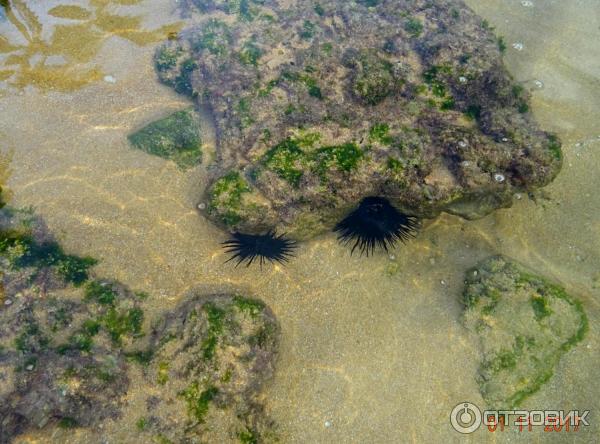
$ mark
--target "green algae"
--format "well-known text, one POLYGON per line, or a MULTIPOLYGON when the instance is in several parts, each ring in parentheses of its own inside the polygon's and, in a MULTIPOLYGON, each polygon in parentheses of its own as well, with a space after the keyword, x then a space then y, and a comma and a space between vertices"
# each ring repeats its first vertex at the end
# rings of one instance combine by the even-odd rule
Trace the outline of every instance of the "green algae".
POLYGON ((561 147, 562 149, 562 144, 558 137, 552 134, 551 133, 548 137, 549 142, 548 147, 549 150, 552 155, 555 159, 560 160, 562 159, 562 154, 561 147))
POLYGON ((479 336, 484 358, 479 366, 477 379, 481 393, 488 404, 495 408, 513 408, 519 406, 527 397, 540 390, 551 377, 558 362, 565 353, 582 340, 588 328, 587 319, 581 303, 570 296, 560 287, 530 272, 519 265, 503 257, 493 257, 467 273, 467 283, 463 298, 465 309, 465 325, 479 336))
POLYGON ((394 77, 392 73, 392 64, 388 61, 378 56, 375 51, 361 51, 363 52, 351 57, 346 64, 354 69, 354 73, 352 85, 352 90, 355 96, 363 102, 368 105, 374 106, 380 103, 387 97, 393 93, 397 86, 398 81, 394 77))
POLYGON ((194 50, 198 51, 205 50, 214 55, 219 57, 223 57, 229 53, 229 47, 233 39, 231 31, 226 23, 217 19, 211 19, 203 26, 202 31, 192 44, 194 50))
POLYGON ((122 338, 125 335, 130 335, 136 337, 141 335, 141 330, 144 317, 143 311, 137 307, 126 310, 119 310, 113 307, 112 306, 102 318, 102 322, 103 326, 109 334, 114 343, 121 344, 122 338))
POLYGON ((218 393, 218 389, 212 385, 204 389, 203 390, 198 382, 193 382, 187 389, 180 393, 180 395, 187 403, 188 414, 192 417, 199 423, 203 423, 205 415, 208 413, 209 406, 210 404, 218 393))
POLYGON ((202 343, 201 347, 203 360, 211 361, 214 357, 217 344, 223 332, 223 325, 226 312, 222 309, 213 304, 208 303, 203 306, 203 310, 206 312, 208 324, 207 336, 202 343))
POLYGON ((296 187, 298 186, 303 175, 303 164, 306 164, 306 155, 297 142, 291 139, 286 139, 281 142, 270 149, 263 157, 263 163, 266 168, 274 172, 280 177, 296 187))
POLYGON ((406 20, 404 27, 411 37, 417 37, 421 35, 423 31, 424 28, 422 22, 416 18, 410 18, 406 20))
POLYGON ((389 124, 385 123, 376 123, 370 128, 369 133, 369 140, 372 142, 377 142, 383 145, 389 145, 393 143, 393 138, 389 134, 390 129, 389 124))
POLYGON ((177 63, 179 57, 183 54, 183 50, 179 47, 175 47, 163 46, 158 49, 155 55, 155 66, 158 71, 166 71, 175 67, 177 63))
POLYGON ((246 429, 239 432, 238 433, 238 438, 241 444, 258 444, 259 442, 259 438, 254 431, 246 429))
POLYGON ((202 159, 202 143, 199 116, 193 109, 185 109, 151 123, 138 131, 128 136, 130 143, 136 148, 150 154, 174 161, 180 168, 185 169, 198 165, 202 159))
POLYGON ((245 43, 244 44, 241 51, 240 50, 239 57, 241 62, 246 65, 256 66, 258 65, 258 61, 262 55, 262 51, 256 44, 254 41, 250 40, 245 43))
POLYGON ((10 266, 14 269, 51 267, 65 280, 78 286, 84 283, 88 278, 88 269, 98 262, 90 257, 83 257, 67 254, 58 243, 51 241, 41 243, 35 240, 31 233, 24 226, 25 230, 1 230, 0 235, 0 254, 8 259, 10 266))
POLYGON ((242 198, 245 193, 250 193, 251 190, 246 180, 236 171, 232 171, 219 179, 212 187, 210 191, 210 199, 208 207, 208 211, 214 213, 218 213, 222 221, 229 226, 233 226, 240 222, 243 218, 242 205, 242 198))
POLYGON ((265 305, 260 301, 243 297, 244 296, 236 295, 233 300, 235 306, 241 311, 247 313, 252 317, 255 318, 265 309, 265 305))
POLYGON ((262 159, 262 163, 265 168, 272 171, 295 187, 299 186, 305 171, 310 170, 316 172, 322 180, 326 181, 329 173, 334 169, 347 173, 355 169, 360 161, 364 156, 364 152, 354 141, 337 145, 331 145, 315 147, 320 138, 317 132, 298 138, 286 138, 266 152, 262 159))
POLYGON ((278 341, 278 326, 270 311, 262 302, 238 294, 232 295, 196 296, 188 300, 179 308, 166 315, 163 321, 157 322, 150 346, 155 349, 155 355, 150 364, 150 374, 159 387, 153 398, 164 406, 160 413, 149 406, 148 415, 152 415, 152 425, 146 428, 149 433, 160 432, 166 439, 176 442, 198 441, 212 426, 206 419, 213 409, 218 409, 218 416, 224 415, 228 417, 231 436, 237 436, 240 431, 250 431, 261 443, 272 426, 266 419, 256 395, 263 379, 272 373, 271 363, 278 341), (177 398, 173 400, 172 387, 177 387, 177 398), (181 411, 186 412, 182 422, 181 411))
POLYGON ((113 305, 118 295, 117 294, 109 283, 97 280, 95 280, 88 283, 85 289, 85 293, 84 298, 88 301, 93 301, 102 305, 113 305))

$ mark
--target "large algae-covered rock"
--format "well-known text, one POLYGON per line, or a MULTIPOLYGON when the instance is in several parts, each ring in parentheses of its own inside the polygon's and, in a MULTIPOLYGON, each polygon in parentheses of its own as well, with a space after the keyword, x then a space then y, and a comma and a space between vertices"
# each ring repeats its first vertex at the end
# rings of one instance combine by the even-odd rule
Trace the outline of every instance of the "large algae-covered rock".
POLYGON ((140 424, 144 434, 161 437, 169 442, 225 442, 233 439, 243 442, 270 442, 274 437, 273 424, 264 413, 259 397, 260 387, 273 373, 278 341, 279 327, 272 312, 262 302, 236 295, 194 296, 156 325, 152 337, 154 356, 148 371, 148 376, 155 388, 148 398, 148 414, 140 424))
POLYGON ((234 294, 192 295, 180 306, 154 322, 148 335, 143 307, 147 294, 133 291, 118 282, 93 277, 90 268, 97 261, 67 254, 53 238, 41 220, 30 212, 6 207, 0 210, 0 444, 8 443, 19 435, 44 428, 44 432, 56 427, 90 427, 92 434, 99 433, 106 420, 119 421, 129 398, 132 365, 139 365, 146 376, 147 410, 137 422, 140 441, 164 442, 269 442, 276 439, 273 420, 265 413, 260 390, 273 373, 279 338, 279 326, 272 311, 260 301, 234 294))
POLYGON ((115 282, 91 279, 88 268, 96 262, 92 259, 66 254, 48 232, 40 219, 28 212, 5 207, 0 213, 0 443, 9 442, 15 436, 30 429, 56 425, 64 427, 96 426, 106 419, 119 417, 129 383, 127 372, 127 351, 142 333, 143 312, 139 305, 140 295, 115 282))
POLYGON ((509 205, 513 192, 543 186, 554 178, 561 166, 560 141, 539 129, 529 112, 528 93, 510 77, 502 62, 503 41, 497 39, 486 23, 459 0, 294 1, 290 2, 245 0, 240 2, 189 0, 184 3, 200 22, 157 50, 155 62, 160 79, 180 93, 187 94, 212 109, 218 137, 218 169, 206 196, 208 215, 232 231, 260 232, 273 227, 303 239, 330 228, 366 196, 383 196, 404 212, 423 217, 433 217, 443 210, 471 218, 481 217, 494 209, 509 205))
POLYGON ((482 396, 492 408, 514 408, 528 396, 537 391, 549 380, 560 358, 572 347, 582 339, 587 329, 587 318, 580 303, 571 297, 561 288, 530 272, 520 265, 503 257, 492 257, 468 272, 464 297, 465 310, 464 321, 467 328, 479 336, 483 357, 477 378, 482 396))

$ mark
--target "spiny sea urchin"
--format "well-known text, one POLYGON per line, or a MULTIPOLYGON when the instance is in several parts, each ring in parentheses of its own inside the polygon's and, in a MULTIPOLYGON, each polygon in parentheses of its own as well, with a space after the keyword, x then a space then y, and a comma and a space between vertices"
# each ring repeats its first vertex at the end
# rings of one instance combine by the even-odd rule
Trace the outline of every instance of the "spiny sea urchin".
POLYGON ((355 241, 350 254, 358 247, 362 256, 363 252, 368 256, 373 253, 377 245, 387 252, 389 247, 393 247, 399 241, 404 242, 414 235, 419 226, 419 220, 415 217, 404 214, 397 210, 387 199, 380 197, 368 197, 363 199, 357 208, 335 226, 334 231, 338 233, 338 239, 345 244, 355 241))
POLYGON ((285 237, 285 234, 277 235, 274 230, 270 230, 266 234, 258 235, 245 234, 237 232, 233 234, 231 239, 222 243, 227 253, 234 253, 226 262, 228 262, 237 258, 237 266, 245 261, 248 267, 258 258, 261 267, 266 261, 284 263, 294 256, 294 251, 296 247, 296 242, 285 237))

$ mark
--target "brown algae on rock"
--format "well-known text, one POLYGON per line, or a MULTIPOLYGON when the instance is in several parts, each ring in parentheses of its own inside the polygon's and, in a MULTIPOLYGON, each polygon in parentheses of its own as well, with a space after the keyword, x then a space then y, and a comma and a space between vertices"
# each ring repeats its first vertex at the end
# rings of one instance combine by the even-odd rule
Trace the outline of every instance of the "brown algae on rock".
POLYGON ((484 22, 460 1, 441 0, 431 1, 320 2, 318 7, 307 1, 243 2, 185 1, 185 10, 199 12, 198 23, 158 49, 155 60, 160 80, 211 109, 217 128, 218 165, 207 194, 209 217, 233 232, 261 233, 270 227, 298 238, 307 238, 332 228, 367 196, 383 196, 402 212, 419 217, 435 217, 441 210, 476 219, 497 208, 509 206, 514 192, 544 186, 553 179, 562 165, 559 139, 540 130, 529 112, 529 94, 514 81, 503 65, 498 39, 484 22), (223 182, 234 178, 244 184, 233 195, 222 196, 223 182))
POLYGON ((201 163, 202 157, 202 141, 199 115, 193 108, 178 111, 164 118, 157 120, 128 136, 130 142, 132 146, 153 155, 172 160, 181 168, 185 169, 201 163))
POLYGON ((530 272, 520 265, 506 258, 500 256, 490 258, 467 272, 464 294, 464 325, 479 337, 483 360, 480 364, 477 379, 483 399, 493 408, 514 408, 530 395, 536 392, 552 377, 554 369, 562 356, 575 345, 583 339, 588 327, 586 315, 580 302, 568 295, 563 289, 530 272))

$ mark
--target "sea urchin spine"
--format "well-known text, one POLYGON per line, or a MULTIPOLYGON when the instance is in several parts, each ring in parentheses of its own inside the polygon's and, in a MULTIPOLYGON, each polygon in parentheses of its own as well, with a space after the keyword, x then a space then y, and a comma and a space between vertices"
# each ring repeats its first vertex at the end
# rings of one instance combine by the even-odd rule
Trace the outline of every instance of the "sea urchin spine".
POLYGON ((350 254, 357 248, 368 256, 374 252, 376 245, 387 251, 399 241, 404 242, 414 236, 420 224, 416 217, 404 214, 397 210, 387 199, 380 197, 367 197, 361 201, 359 206, 335 226, 334 231, 338 233, 338 239, 345 244, 355 241, 350 254))
POLYGON ((246 261, 246 266, 250 266, 257 258, 261 267, 266 261, 284 263, 294 256, 294 251, 296 247, 296 242, 285 237, 285 234, 277 235, 274 230, 270 230, 266 234, 260 235, 243 234, 238 232, 233 234, 231 239, 222 243, 227 253, 234 254, 226 262, 237 259, 236 266, 246 261))

